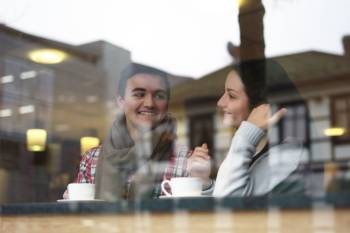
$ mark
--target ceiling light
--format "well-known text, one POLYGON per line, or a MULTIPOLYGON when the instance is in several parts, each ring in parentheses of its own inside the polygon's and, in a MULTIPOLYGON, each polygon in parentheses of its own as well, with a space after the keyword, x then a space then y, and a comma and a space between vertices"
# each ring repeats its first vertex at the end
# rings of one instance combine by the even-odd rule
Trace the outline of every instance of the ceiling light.
POLYGON ((2 84, 9 83, 13 82, 14 78, 13 75, 7 75, 2 77, 1 76, 0 81, 2 84))
POLYGON ((238 0, 238 6, 241 7, 245 4, 246 4, 246 0, 238 0))
POLYGON ((29 71, 21 73, 20 78, 23 79, 28 79, 33 78, 37 76, 37 72, 33 70, 29 71))
POLYGON ((1 110, 0 111, 0 117, 8 117, 12 115, 12 110, 10 109, 3 109, 1 110))
POLYGON ((35 109, 33 105, 25 105, 27 106, 23 106, 19 107, 19 113, 22 114, 31 113, 35 111, 35 109))
POLYGON ((47 134, 46 130, 42 129, 28 129, 26 133, 27 139, 27 147, 28 151, 38 152, 40 151, 44 151, 46 146, 47 134))
POLYGON ((100 142, 99 138, 90 136, 85 136, 87 137, 83 137, 80 139, 81 149, 81 154, 85 154, 85 152, 94 147, 96 147, 98 146, 100 142))
POLYGON ((65 52, 55 49, 38 49, 40 50, 35 50, 30 52, 28 55, 30 59, 31 60, 37 63, 48 64, 55 64, 60 63, 67 58, 67 54, 65 52))
POLYGON ((324 135, 328 136, 329 137, 340 136, 344 135, 345 131, 345 129, 343 128, 338 128, 334 127, 336 128, 328 128, 324 130, 324 135))

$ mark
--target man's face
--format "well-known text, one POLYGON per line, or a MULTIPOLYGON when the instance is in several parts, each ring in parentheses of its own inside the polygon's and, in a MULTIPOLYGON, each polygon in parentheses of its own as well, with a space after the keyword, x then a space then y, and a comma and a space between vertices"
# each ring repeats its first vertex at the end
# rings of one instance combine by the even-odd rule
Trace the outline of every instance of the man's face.
POLYGON ((147 74, 136 74, 131 78, 127 81, 125 93, 124 97, 118 97, 118 101, 119 105, 123 110, 125 114, 127 123, 128 129, 143 128, 152 128, 164 118, 167 112, 168 106, 168 100, 165 83, 163 79, 157 75, 147 74))

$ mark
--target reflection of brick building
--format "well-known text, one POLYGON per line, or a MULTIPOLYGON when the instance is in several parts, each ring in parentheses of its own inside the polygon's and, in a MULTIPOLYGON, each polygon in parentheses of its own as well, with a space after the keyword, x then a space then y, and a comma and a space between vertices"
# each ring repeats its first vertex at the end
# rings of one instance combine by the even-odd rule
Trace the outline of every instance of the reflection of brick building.
MULTIPOLYGON (((350 119, 349 115, 350 105, 350 59, 346 57, 313 51, 295 54, 273 58, 284 67, 290 78, 297 86, 304 100, 306 100, 306 105, 284 91, 273 93, 273 101, 276 106, 287 105, 290 111, 284 119, 272 132, 271 138, 276 142, 286 134, 302 137, 308 149, 305 165, 315 171, 323 171, 325 163, 336 162, 339 166, 347 171, 350 157, 350 119), (333 127, 340 127, 345 129, 343 136, 331 137, 325 135, 324 130, 333 127)), ((225 67, 196 80, 192 80, 179 86, 173 91, 174 97, 171 104, 172 110, 178 119, 178 132, 180 141, 189 145, 194 146, 207 141, 211 144, 211 150, 216 160, 221 161, 224 157, 230 143, 231 136, 233 132, 229 129, 224 127, 221 122, 221 116, 216 107, 216 102, 223 91, 224 83, 230 67, 225 67)), ((349 174, 345 172, 337 175, 344 176, 349 174)))

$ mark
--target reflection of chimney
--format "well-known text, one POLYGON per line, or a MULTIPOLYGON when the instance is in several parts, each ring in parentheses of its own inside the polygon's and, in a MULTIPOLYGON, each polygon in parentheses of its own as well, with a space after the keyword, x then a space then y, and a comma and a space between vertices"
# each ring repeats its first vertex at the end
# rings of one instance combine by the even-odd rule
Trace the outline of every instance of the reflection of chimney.
POLYGON ((346 35, 348 36, 344 36, 343 39, 344 54, 346 57, 350 58, 350 35, 346 35))
POLYGON ((240 48, 239 46, 235 46, 232 42, 228 42, 227 44, 227 48, 228 52, 235 61, 239 61, 240 55, 240 48))

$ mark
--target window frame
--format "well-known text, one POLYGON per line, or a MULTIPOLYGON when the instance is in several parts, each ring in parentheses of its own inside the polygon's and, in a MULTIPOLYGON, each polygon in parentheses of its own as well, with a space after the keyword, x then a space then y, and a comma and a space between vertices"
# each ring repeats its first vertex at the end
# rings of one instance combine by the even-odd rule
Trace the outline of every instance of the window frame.
POLYGON ((331 96, 331 117, 330 115, 331 121, 331 127, 342 127, 338 125, 337 125, 336 121, 338 112, 336 109, 336 101, 339 100, 346 100, 346 105, 345 110, 341 111, 344 112, 346 114, 347 124, 348 125, 347 129, 344 129, 348 132, 346 137, 340 137, 334 136, 336 137, 331 137, 332 144, 334 145, 338 145, 349 144, 350 142, 350 134, 349 130, 350 120, 350 94, 341 94, 343 95, 339 95, 331 96))

